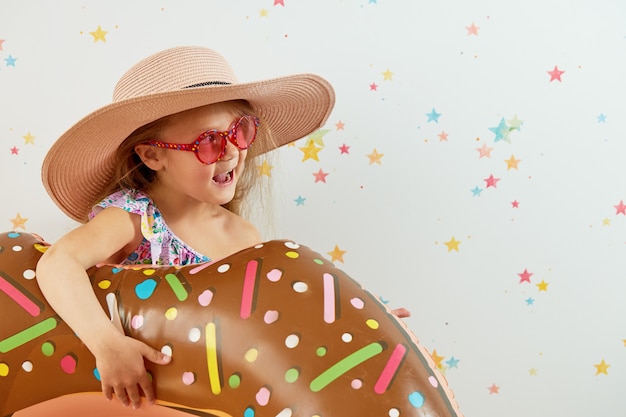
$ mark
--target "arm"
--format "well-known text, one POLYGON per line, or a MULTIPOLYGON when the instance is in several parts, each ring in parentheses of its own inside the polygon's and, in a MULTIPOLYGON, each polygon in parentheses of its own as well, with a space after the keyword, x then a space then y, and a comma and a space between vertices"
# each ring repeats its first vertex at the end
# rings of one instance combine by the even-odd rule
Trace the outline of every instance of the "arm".
POLYGON ((86 271, 89 267, 125 252, 141 237, 139 220, 138 216, 117 208, 107 208, 100 213, 90 222, 79 227, 60 239, 47 250, 38 263, 36 274, 38 283, 48 302, 71 328, 95 356, 104 394, 111 400, 113 391, 124 405, 131 403, 136 409, 140 404, 140 388, 150 404, 154 402, 154 391, 143 362, 144 358, 162 364, 169 362, 169 358, 137 340, 124 336, 114 325, 99 304, 89 281, 86 271))

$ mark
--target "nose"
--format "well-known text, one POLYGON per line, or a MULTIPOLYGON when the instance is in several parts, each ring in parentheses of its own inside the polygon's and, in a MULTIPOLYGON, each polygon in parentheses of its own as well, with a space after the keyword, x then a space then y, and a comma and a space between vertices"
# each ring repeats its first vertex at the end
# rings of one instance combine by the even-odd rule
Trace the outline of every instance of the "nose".
POLYGON ((230 140, 226 140, 226 147, 224 151, 224 153, 221 159, 224 160, 230 160, 234 158, 234 157, 238 155, 239 150, 230 140))

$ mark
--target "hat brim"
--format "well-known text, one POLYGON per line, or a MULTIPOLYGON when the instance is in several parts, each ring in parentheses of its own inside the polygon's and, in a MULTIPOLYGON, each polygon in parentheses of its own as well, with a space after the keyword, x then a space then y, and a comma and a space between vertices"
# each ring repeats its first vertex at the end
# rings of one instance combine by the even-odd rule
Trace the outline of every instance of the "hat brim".
POLYGON ((261 146, 258 155, 306 136, 324 125, 332 110, 335 101, 334 90, 328 81, 314 74, 298 74, 256 82, 192 88, 143 96, 112 103, 89 114, 74 125, 55 142, 44 159, 42 169, 43 184, 53 200, 66 215, 79 222, 85 222, 95 200, 112 181, 115 151, 125 138, 141 126, 169 115, 201 106, 238 99, 247 100, 267 125, 276 144, 272 147, 261 146))

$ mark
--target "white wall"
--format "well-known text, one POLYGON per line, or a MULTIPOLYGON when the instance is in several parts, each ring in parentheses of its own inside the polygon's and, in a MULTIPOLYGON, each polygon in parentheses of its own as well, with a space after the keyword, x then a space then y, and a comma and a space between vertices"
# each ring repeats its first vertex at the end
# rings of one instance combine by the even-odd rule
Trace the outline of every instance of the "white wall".
POLYGON ((146 55, 173 45, 198 44, 215 48, 229 59, 242 82, 297 72, 316 72, 330 79, 337 91, 337 105, 325 128, 318 161, 302 159, 305 140, 281 150, 271 176, 277 185, 277 231, 269 236, 292 238, 326 255, 336 246, 345 251, 340 267, 395 306, 408 307, 414 314, 407 322, 426 347, 444 358, 441 363, 465 415, 488 417, 626 415, 626 216, 614 207, 626 199, 624 167, 625 143, 626 3, 618 0, 576 1, 539 0, 515 1, 284 0, 284 7, 271 0, 221 1, 158 0, 114 1, 5 1, 0 2, 0 171, 3 195, 0 213, 4 228, 37 232, 52 242, 74 226, 49 200, 40 182, 40 164, 47 150, 59 135, 85 114, 109 102, 113 85, 125 69, 146 55), (520 130, 510 130, 507 143, 489 129, 518 118, 520 130), (105 41, 95 41, 91 34, 100 26, 106 32, 105 41), (312 174, 320 169, 329 174, 324 182, 315 183, 312 174), (374 150, 384 155, 378 165, 367 158, 374 150), (564 72, 559 82, 547 73, 556 67, 564 72), (530 283, 519 281, 523 270, 531 271, 530 283), (489 175, 500 179, 495 187, 486 187, 489 175), (520 161, 516 168, 506 166, 512 155, 520 161), (459 240, 458 250, 447 250, 451 239, 459 240), (427 116, 433 109, 441 114, 436 122, 427 116), (12 221, 19 214, 25 221, 22 228, 12 221), (477 148, 494 148, 481 158, 477 148), (605 374, 595 366, 603 362, 609 365, 605 374), (474 35, 467 29, 473 23, 479 28, 474 35), (349 146, 349 154, 339 152, 342 144, 349 146), (536 285, 545 281, 546 292, 536 285), (385 70, 394 74, 385 81, 385 70))

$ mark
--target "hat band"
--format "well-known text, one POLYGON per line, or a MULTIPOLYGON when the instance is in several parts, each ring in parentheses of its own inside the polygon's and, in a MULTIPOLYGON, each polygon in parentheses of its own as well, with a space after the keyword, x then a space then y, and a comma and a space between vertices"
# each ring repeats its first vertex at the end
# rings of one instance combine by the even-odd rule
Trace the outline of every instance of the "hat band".
POLYGON ((192 88, 208 86, 215 85, 229 85, 233 84, 229 82, 217 81, 206 81, 208 82, 203 82, 195 84, 190 85, 183 88, 192 88))

